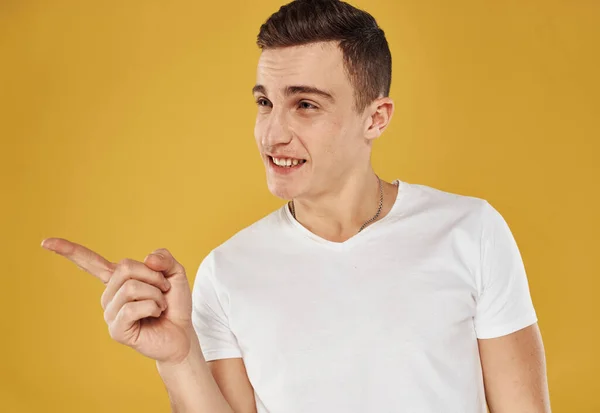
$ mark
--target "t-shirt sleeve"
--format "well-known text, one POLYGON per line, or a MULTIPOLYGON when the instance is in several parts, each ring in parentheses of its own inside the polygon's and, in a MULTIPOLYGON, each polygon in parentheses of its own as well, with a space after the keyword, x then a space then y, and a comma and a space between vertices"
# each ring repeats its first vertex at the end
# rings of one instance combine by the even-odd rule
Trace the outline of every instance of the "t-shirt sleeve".
POLYGON ((243 357, 235 336, 230 329, 227 313, 215 287, 214 272, 214 257, 211 252, 200 264, 193 286, 192 297, 193 308, 192 317, 193 326, 198 336, 203 354, 206 361, 221 359, 243 357))
POLYGON ((475 320, 475 328, 478 339, 493 338, 503 336, 524 328, 537 322, 537 318, 531 297, 526 273, 521 255, 512 233, 507 223, 498 211, 485 200, 482 206, 481 246, 479 290, 475 320))

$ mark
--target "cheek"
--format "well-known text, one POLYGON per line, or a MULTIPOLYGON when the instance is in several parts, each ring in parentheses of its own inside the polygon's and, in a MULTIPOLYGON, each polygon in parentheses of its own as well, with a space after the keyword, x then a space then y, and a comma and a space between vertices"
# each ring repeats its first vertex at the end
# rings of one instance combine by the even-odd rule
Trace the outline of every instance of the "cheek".
POLYGON ((263 130, 262 123, 257 117, 254 127, 254 134, 255 140, 258 146, 262 146, 261 143, 263 130))
POLYGON ((324 162, 337 169, 343 166, 341 165, 351 164, 355 162, 361 151, 361 142, 356 134, 356 130, 350 125, 345 125, 340 122, 330 127, 325 137, 324 135, 322 150, 324 153, 324 162))
POLYGON ((298 136, 298 140, 308 154, 312 164, 311 167, 319 169, 328 169, 339 162, 338 159, 343 157, 340 151, 340 139, 337 133, 334 129, 321 129, 317 130, 313 130, 309 133, 307 132, 298 136))
POLYGON ((319 142, 321 147, 321 151, 326 153, 332 161, 336 159, 339 154, 344 150, 345 133, 342 122, 338 120, 333 120, 322 127, 319 133, 319 142))

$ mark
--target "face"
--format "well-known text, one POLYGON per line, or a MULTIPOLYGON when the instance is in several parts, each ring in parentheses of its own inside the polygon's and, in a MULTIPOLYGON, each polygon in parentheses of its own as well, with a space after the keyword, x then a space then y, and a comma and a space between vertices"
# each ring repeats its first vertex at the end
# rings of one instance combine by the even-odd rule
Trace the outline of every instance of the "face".
POLYGON ((319 196, 325 192, 334 190, 357 173, 364 172, 370 161, 370 138, 365 133, 369 128, 372 106, 359 115, 354 108, 354 90, 348 79, 344 68, 342 51, 333 43, 315 43, 307 45, 264 50, 259 58, 256 85, 253 92, 258 107, 255 128, 255 138, 265 165, 269 190, 275 195, 284 199, 319 196))

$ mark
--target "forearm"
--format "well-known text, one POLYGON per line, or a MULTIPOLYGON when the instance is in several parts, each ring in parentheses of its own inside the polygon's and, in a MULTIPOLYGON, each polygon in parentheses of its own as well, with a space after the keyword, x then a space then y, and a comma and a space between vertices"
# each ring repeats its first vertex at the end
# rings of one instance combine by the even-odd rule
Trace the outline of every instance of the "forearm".
POLYGON ((198 341, 194 340, 190 354, 185 360, 178 364, 156 363, 158 371, 166 387, 170 400, 173 413, 234 413, 224 397, 213 377, 203 356, 198 341))

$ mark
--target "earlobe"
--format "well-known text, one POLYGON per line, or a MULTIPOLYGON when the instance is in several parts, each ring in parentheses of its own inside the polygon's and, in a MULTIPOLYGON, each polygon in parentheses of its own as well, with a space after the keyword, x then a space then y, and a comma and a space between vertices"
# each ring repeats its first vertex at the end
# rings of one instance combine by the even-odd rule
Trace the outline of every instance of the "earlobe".
POLYGON ((382 135, 380 134, 382 133, 381 122, 375 117, 376 115, 373 116, 373 121, 371 125, 371 132, 370 130, 373 139, 377 138, 382 135))

